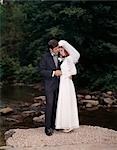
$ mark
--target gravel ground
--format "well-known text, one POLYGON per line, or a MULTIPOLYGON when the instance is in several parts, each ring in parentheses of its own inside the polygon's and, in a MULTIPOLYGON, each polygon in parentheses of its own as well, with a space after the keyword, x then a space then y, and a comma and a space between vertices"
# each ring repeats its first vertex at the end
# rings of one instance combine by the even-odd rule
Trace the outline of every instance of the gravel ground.
POLYGON ((9 137, 6 142, 7 146, 12 146, 13 148, 11 149, 32 150, 100 150, 117 150, 117 131, 105 128, 89 126, 81 125, 80 128, 76 129, 73 131, 69 133, 64 133, 61 131, 55 131, 55 133, 51 136, 46 136, 44 132, 44 128, 40 128, 24 129, 12 129, 16 132, 11 136, 13 137, 9 137))

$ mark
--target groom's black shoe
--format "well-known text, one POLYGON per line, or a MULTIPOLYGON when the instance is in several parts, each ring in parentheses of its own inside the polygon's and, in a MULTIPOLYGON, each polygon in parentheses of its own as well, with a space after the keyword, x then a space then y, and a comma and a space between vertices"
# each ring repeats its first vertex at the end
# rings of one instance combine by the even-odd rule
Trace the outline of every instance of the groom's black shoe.
POLYGON ((47 136, 51 136, 53 133, 53 129, 49 128, 45 128, 45 132, 47 136))

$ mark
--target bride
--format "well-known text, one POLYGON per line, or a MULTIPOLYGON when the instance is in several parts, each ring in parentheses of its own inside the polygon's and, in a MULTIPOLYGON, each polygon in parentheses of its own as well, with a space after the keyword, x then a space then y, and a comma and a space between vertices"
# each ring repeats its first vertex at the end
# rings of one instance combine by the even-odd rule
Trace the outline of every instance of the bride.
POLYGON ((80 55, 77 50, 66 41, 64 40, 60 40, 59 43, 59 48, 60 54, 63 59, 63 61, 61 65, 61 68, 62 74, 60 78, 59 92, 57 108, 56 114, 56 118, 55 123, 56 129, 63 129, 64 132, 69 132, 74 129, 77 128, 79 128, 79 125, 78 110, 76 96, 74 85, 72 79, 72 75, 76 75, 77 73, 75 65, 78 61, 80 57, 80 55))

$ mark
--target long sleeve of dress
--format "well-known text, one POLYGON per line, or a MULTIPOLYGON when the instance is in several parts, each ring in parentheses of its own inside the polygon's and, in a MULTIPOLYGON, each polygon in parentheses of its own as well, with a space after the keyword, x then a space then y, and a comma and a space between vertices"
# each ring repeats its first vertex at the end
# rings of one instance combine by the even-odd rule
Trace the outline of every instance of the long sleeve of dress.
POLYGON ((66 59, 66 64, 64 69, 66 70, 63 71, 63 75, 66 77, 71 77, 72 75, 76 75, 77 73, 77 71, 74 63, 71 56, 68 56, 66 59))
POLYGON ((59 46, 62 46, 69 54, 72 58, 74 63, 77 63, 80 57, 80 53, 71 45, 66 41, 64 40, 60 40, 59 42, 59 46))

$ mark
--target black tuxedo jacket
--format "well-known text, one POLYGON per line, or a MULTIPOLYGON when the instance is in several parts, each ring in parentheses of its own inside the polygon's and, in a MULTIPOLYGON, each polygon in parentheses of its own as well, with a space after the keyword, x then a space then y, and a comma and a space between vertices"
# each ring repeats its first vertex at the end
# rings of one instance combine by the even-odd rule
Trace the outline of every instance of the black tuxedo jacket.
POLYGON ((43 55, 39 65, 39 68, 40 72, 44 79, 45 88, 46 94, 49 92, 51 92, 57 89, 59 85, 59 77, 54 76, 53 78, 52 75, 52 74, 54 70, 60 69, 60 62, 58 62, 58 68, 56 68, 55 63, 53 59, 53 57, 50 52, 48 52, 43 55))

